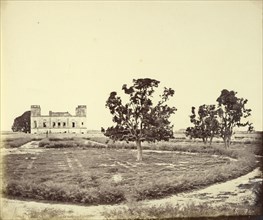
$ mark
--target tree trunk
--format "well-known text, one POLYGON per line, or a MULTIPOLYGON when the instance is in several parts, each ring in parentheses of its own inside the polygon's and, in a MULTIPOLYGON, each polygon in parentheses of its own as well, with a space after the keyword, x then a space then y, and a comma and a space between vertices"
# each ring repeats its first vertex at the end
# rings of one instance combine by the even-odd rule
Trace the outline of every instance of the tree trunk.
POLYGON ((226 149, 227 147, 227 138, 225 137, 223 139, 224 141, 224 145, 226 149))
POLYGON ((209 145, 211 146, 212 144, 213 137, 210 137, 209 145))
POLYGON ((229 148, 230 145, 230 141, 231 137, 227 136, 223 138, 224 142, 225 148, 229 148))
POLYGON ((137 151, 137 161, 142 161, 142 150, 141 141, 136 141, 137 151))
POLYGON ((229 149, 230 146, 231 136, 228 136, 227 139, 227 146, 229 149))

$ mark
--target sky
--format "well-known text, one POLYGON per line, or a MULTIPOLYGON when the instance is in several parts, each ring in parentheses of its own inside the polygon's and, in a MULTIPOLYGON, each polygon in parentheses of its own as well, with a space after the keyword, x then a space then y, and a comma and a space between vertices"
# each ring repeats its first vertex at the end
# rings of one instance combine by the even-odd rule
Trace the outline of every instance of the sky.
POLYGON ((123 84, 132 85, 132 80, 139 78, 152 78, 160 81, 160 88, 169 87, 175 89, 175 95, 169 102, 179 110, 170 118, 175 129, 183 129, 191 125, 189 118, 192 105, 197 107, 203 104, 216 104, 216 100, 222 89, 234 90, 238 92, 237 96, 248 99, 247 107, 252 109, 252 116, 248 119, 254 123, 255 130, 262 130, 262 99, 262 1, 75 1, 16 1, 1 1, 1 130, 10 130, 13 122, 14 118, 29 110, 31 105, 40 105, 42 114, 47 115, 49 110, 56 111, 68 111, 73 114, 77 105, 87 105, 87 115, 88 129, 98 129, 113 125, 111 113, 105 107, 105 103, 111 91, 116 91, 121 97, 125 96, 121 89, 123 84))

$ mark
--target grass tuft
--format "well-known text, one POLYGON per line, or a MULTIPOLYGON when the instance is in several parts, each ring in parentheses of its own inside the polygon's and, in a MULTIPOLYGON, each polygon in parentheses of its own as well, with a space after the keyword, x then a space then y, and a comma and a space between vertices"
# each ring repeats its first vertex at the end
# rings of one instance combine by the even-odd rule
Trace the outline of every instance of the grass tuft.
POLYGON ((199 205, 193 204, 189 204, 183 207, 177 205, 173 205, 169 203, 164 205, 154 206, 148 206, 140 204, 141 205, 135 204, 129 204, 127 208, 116 209, 112 210, 105 210, 102 215, 107 219, 128 219, 132 220, 139 219, 179 219, 198 218, 202 217, 206 219, 215 219, 216 216, 219 219, 246 219, 250 215, 258 215, 262 214, 259 208, 249 207, 239 206, 241 207, 232 207, 230 210, 227 205, 223 205, 215 207, 210 206, 212 205, 206 204, 199 205), (233 218, 235 216, 238 218, 233 218))

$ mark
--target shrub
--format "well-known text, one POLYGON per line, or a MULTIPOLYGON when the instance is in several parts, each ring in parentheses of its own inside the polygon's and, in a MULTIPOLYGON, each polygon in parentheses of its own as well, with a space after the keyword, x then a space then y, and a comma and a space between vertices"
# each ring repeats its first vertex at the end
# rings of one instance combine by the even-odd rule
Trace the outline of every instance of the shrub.
POLYGON ((85 140, 81 138, 63 138, 65 139, 57 138, 48 138, 41 140, 39 143, 39 147, 54 148, 74 148, 78 147, 89 148, 106 148, 107 146, 105 144, 97 143, 93 141, 85 140))
POLYGON ((23 137, 25 138, 19 137, 21 138, 17 138, 5 139, 3 140, 3 144, 5 148, 16 148, 21 146, 33 140, 32 138, 28 137, 23 137))
POLYGON ((45 138, 39 142, 39 147, 52 148, 62 148, 79 147, 83 146, 84 140, 80 140, 72 138, 63 138, 65 139, 57 138, 45 138))
POLYGON ((124 195, 123 191, 112 186, 103 184, 100 188, 93 188, 95 187, 87 188, 81 188, 76 185, 49 182, 37 184, 32 181, 28 180, 28 181, 22 180, 24 181, 11 181, 3 188, 3 193, 8 196, 12 196, 35 199, 45 200, 52 201, 71 202, 88 204, 92 205, 101 204, 109 204, 118 203, 124 201, 124 195))
POLYGON ((71 141, 75 139, 72 137, 49 137, 48 140, 51 141, 71 141))

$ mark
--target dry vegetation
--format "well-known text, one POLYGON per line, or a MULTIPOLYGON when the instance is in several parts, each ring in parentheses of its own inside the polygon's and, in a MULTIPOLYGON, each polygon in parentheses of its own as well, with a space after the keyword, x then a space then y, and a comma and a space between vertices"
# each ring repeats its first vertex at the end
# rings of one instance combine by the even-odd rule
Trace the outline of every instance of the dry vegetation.
POLYGON ((216 206, 218 207, 213 207, 207 204, 198 205, 190 204, 185 207, 181 207, 178 205, 173 205, 169 203, 168 204, 157 206, 144 206, 130 205, 128 208, 118 209, 110 211, 104 211, 103 216, 107 219, 128 219, 132 220, 139 219, 190 219, 194 218, 195 219, 201 218, 210 219, 216 220, 214 219, 247 219, 253 216, 259 215, 263 212, 258 208, 253 208, 245 206, 232 206, 230 210, 226 205, 216 206))
POLYGON ((159 198, 184 191, 198 189, 214 183, 224 181, 235 178, 252 170, 258 165, 256 161, 254 153, 258 154, 261 148, 256 143, 244 145, 236 144, 232 145, 230 149, 224 149, 223 145, 219 143, 215 144, 211 147, 205 146, 199 142, 179 141, 144 144, 145 150, 143 163, 136 163, 134 145, 121 142, 104 144, 108 141, 102 136, 89 135, 91 136, 55 136, 41 139, 39 146, 46 150, 37 155, 27 154, 10 154, 5 156, 5 171, 4 194, 9 197, 26 198, 42 200, 92 204, 110 204, 128 201, 134 201, 159 198), (100 142, 96 144, 89 140, 100 142), (148 150, 158 150, 157 152, 148 150))

